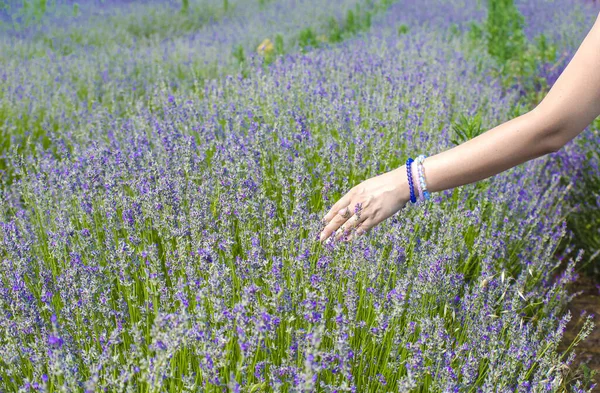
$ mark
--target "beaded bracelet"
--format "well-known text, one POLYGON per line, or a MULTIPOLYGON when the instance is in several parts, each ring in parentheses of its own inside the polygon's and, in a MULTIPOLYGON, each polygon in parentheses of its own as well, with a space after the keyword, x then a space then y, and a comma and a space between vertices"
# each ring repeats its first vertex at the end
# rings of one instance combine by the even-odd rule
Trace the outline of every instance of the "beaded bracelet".
MULTIPOLYGON (((418 201, 424 201, 423 193, 422 191, 421 182, 417 180, 416 184, 416 196, 418 201)), ((419 174, 417 170, 416 165, 411 165, 412 178, 414 179, 418 179, 419 174)))
POLYGON ((406 162, 407 176, 409 185, 410 193, 410 200, 413 204, 417 202, 415 197, 413 181, 411 171, 411 165, 414 160, 413 159, 409 157, 406 162))
POLYGON ((423 163, 426 157, 425 155, 419 155, 416 160, 418 176, 418 180, 420 187, 421 185, 422 192, 424 199, 429 200, 430 198, 430 194, 427 188, 425 180, 424 170, 423 163))

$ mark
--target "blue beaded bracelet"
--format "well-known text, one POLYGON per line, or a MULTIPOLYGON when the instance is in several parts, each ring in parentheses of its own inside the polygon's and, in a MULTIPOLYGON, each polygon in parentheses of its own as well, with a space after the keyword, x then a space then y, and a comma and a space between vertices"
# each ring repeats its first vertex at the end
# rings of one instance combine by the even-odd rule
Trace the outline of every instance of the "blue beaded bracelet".
POLYGON ((410 193, 410 201, 414 204, 416 203, 416 199, 414 191, 414 186, 412 178, 411 167, 412 162, 414 161, 413 159, 409 157, 406 162, 407 176, 409 185, 410 193))

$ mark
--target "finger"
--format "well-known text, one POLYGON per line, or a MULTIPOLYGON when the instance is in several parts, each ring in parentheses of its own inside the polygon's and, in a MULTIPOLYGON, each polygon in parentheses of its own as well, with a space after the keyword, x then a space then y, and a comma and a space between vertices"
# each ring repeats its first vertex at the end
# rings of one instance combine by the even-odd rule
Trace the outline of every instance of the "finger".
POLYGON ((344 241, 346 242, 350 242, 354 240, 364 234, 365 231, 361 228, 360 227, 358 228, 348 236, 346 237, 344 241))
POLYGON ((370 219, 367 219, 363 221, 359 223, 359 224, 356 228, 346 239, 347 243, 348 242, 352 241, 368 232, 374 225, 375 227, 375 221, 370 219))
POLYGON ((352 212, 350 208, 350 206, 346 206, 338 211, 337 214, 341 216, 346 219, 348 219, 352 216, 352 212))
POLYGON ((334 204, 328 212, 323 218, 322 221, 326 223, 329 223, 338 212, 340 210, 345 207, 347 207, 350 203, 351 196, 351 192, 349 192, 340 199, 334 204))
MULTIPOLYGON (((320 236, 319 240, 322 241, 328 238, 334 232, 343 224, 347 221, 347 218, 339 214, 336 214, 331 220, 325 227, 321 233, 320 236)), ((342 214, 345 212, 341 210, 342 214)))
POLYGON ((359 226, 361 222, 365 221, 367 217, 355 214, 345 223, 340 228, 340 230, 336 232, 335 237, 336 241, 343 237, 351 234, 353 230, 359 226))

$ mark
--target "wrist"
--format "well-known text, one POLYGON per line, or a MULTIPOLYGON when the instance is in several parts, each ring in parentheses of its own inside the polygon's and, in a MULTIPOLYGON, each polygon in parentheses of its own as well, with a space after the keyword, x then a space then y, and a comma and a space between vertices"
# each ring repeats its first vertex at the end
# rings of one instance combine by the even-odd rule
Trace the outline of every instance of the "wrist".
POLYGON ((406 165, 403 165, 394 170, 395 174, 395 179, 396 179, 395 183, 398 195, 399 195, 404 203, 408 203, 410 200, 410 189, 409 185, 408 180, 406 165))

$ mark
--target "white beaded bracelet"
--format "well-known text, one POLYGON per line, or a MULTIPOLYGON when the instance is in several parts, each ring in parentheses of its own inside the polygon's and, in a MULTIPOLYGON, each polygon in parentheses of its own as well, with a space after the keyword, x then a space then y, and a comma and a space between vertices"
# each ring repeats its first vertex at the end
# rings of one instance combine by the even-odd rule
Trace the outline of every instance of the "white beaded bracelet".
POLYGON ((422 191, 423 198, 428 200, 429 198, 430 200, 430 194, 427 189, 424 172, 424 168, 423 163, 426 157, 425 155, 419 155, 415 161, 417 165, 418 178, 417 183, 422 191))

